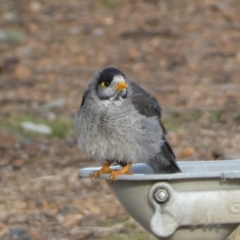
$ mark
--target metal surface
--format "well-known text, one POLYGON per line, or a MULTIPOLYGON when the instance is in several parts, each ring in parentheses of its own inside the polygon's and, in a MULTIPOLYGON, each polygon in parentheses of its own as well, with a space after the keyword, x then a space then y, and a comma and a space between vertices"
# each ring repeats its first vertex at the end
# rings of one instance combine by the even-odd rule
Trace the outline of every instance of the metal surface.
POLYGON ((191 191, 176 191, 169 183, 163 182, 159 182, 152 186, 149 192, 149 199, 155 210, 150 222, 150 227, 154 234, 162 238, 171 236, 180 226, 194 227, 198 226, 216 228, 224 224, 235 224, 240 223, 240 189, 223 190, 191 191), (159 203, 156 198, 156 191, 161 191, 158 189, 166 189, 170 196, 166 203, 159 203))
MULTIPOLYGON (((217 178, 223 181, 227 179, 240 179, 240 160, 226 160, 222 161, 200 161, 178 162, 178 166, 179 165, 183 173, 169 174, 154 174, 152 170, 148 165, 144 164, 135 164, 131 167, 131 171, 133 171, 135 175, 120 175, 116 180, 144 181, 155 180, 165 180, 169 181, 173 180, 194 179, 199 179, 203 178, 212 179, 217 178)), ((79 177, 90 177, 93 172, 100 169, 98 168, 87 168, 79 170, 79 177)), ((99 178, 105 179, 109 179, 109 174, 104 174, 99 178)), ((120 167, 116 166, 111 169, 117 169, 120 167)))
MULTIPOLYGON (((112 184, 109 180, 109 175, 107 174, 100 176, 105 180, 112 191, 131 216, 137 220, 144 228, 161 240, 200 240, 204 239, 211 240, 223 240, 240 224, 240 160, 227 160, 225 161, 209 161, 179 162, 179 165, 183 172, 175 174, 153 174, 151 168, 144 164, 139 164, 135 165, 130 169, 135 173, 132 175, 126 175, 120 176, 112 184), (161 202, 164 197, 164 193, 160 192, 158 198, 156 195, 158 190, 167 190, 168 198, 161 202)), ((93 172, 100 168, 88 168, 79 170, 80 177, 89 177, 93 172)))
POLYGON ((167 189, 163 188, 156 188, 158 189, 154 190, 155 194, 154 192, 154 197, 157 202, 162 203, 167 202, 165 201, 169 198, 169 194, 167 189))

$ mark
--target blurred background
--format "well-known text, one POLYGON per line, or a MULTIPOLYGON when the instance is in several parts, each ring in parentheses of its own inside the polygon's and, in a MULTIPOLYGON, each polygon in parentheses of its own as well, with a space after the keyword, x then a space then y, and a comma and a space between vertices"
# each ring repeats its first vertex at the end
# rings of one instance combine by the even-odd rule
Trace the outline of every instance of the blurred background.
POLYGON ((194 0, 148 0, 121 1, 101 0, 67 0, 52 1, 48 0, 0 0, 0 198, 0 239, 53 240, 81 240, 86 239, 119 240, 137 240, 154 239, 131 218, 120 205, 102 180, 78 179, 78 170, 83 167, 98 166, 98 162, 90 159, 78 149, 74 134, 74 115, 80 106, 82 95, 95 71, 106 66, 114 66, 120 68, 128 78, 139 84, 154 95, 163 107, 163 122, 168 132, 168 139, 179 161, 184 160, 237 159, 240 155, 240 21, 240 2, 236 0, 194 0))

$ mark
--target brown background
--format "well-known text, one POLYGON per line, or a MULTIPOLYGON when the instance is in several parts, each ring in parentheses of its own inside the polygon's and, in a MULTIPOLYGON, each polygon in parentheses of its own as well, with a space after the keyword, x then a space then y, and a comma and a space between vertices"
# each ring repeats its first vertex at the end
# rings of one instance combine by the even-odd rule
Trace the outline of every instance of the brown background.
POLYGON ((105 66, 115 66, 121 69, 127 77, 136 82, 153 94, 160 102, 163 108, 163 121, 168 131, 168 139, 174 150, 178 160, 239 159, 240 129, 240 4, 237 0, 222 1, 216 0, 175 1, 171 0, 132 1, 90 0, 86 1, 64 0, 53 1, 49 0, 34 1, 26 0, 0 0, 0 172, 0 239, 14 239, 40 240, 45 239, 56 240, 72 239, 135 240, 154 239, 134 221, 127 214, 108 189, 104 181, 86 179, 78 180, 78 168, 99 165, 97 161, 91 160, 78 150, 75 140, 73 126, 74 115, 80 104, 82 95, 95 71, 105 66), (26 121, 44 124, 50 126, 54 132, 49 136, 32 133, 21 128, 21 123, 26 121))

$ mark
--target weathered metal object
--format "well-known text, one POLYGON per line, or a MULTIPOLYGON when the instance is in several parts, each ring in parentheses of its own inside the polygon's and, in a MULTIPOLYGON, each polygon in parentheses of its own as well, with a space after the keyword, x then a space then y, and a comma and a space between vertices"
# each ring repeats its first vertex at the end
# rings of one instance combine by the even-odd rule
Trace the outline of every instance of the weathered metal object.
MULTIPOLYGON (((144 164, 139 164, 135 165, 130 169, 135 173, 132 175, 126 175, 120 176, 112 184, 109 180, 109 175, 102 175, 101 178, 105 179, 115 195, 128 212, 134 218, 146 229, 154 235, 160 240, 200 240, 204 239, 219 240, 224 240, 240 223, 240 160, 228 160, 224 161, 205 161, 179 162, 179 165, 183 172, 175 174, 153 174, 151 168, 144 164)), ((79 173, 80 177, 89 177, 96 168, 89 168, 85 169, 81 169, 79 173)))

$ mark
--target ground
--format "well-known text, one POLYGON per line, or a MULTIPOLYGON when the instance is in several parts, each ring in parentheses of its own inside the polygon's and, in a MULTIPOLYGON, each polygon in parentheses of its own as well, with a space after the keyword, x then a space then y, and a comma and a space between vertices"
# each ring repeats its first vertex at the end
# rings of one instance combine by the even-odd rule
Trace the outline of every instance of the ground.
POLYGON ((44 0, 35 1, 27 0, 23 3, 19 0, 0 0, 0 172, 0 238, 4 240, 14 239, 39 240, 91 239, 114 240, 136 240, 155 239, 133 220, 114 197, 103 180, 78 179, 78 170, 83 167, 98 166, 98 162, 90 159, 78 149, 74 134, 74 116, 80 105, 82 96, 93 74, 99 69, 105 66, 115 66, 121 69, 128 78, 139 84, 154 95, 160 101, 163 111, 163 122, 168 132, 167 137, 179 161, 185 160, 238 159, 240 154, 240 79, 240 2, 235 0, 223 1, 154 0, 114 1, 108 0, 94 1, 60 0, 56 1, 44 0), (48 125, 53 130, 50 135, 33 133, 23 128, 23 122, 48 125))

